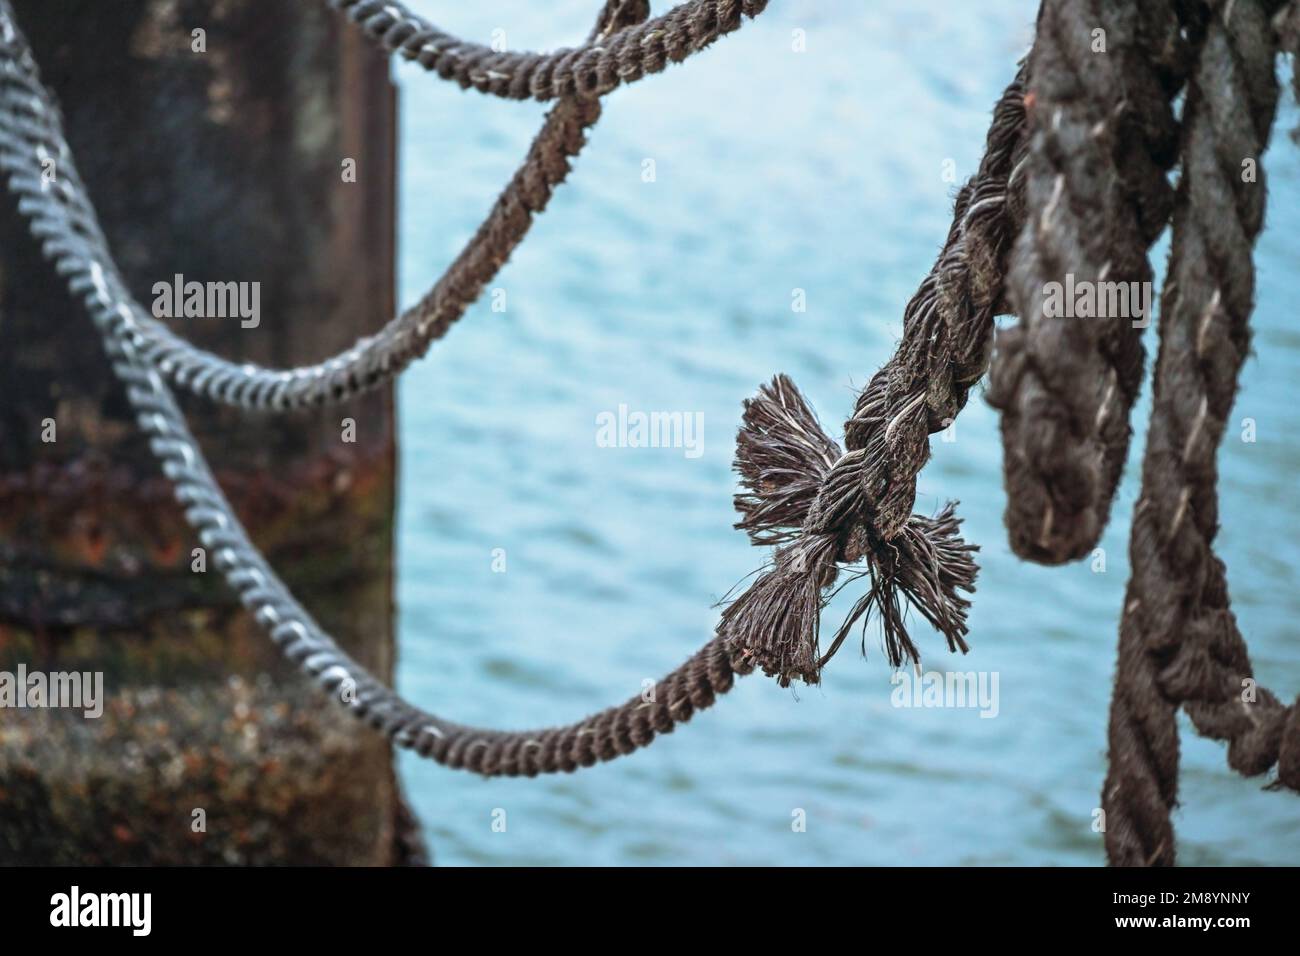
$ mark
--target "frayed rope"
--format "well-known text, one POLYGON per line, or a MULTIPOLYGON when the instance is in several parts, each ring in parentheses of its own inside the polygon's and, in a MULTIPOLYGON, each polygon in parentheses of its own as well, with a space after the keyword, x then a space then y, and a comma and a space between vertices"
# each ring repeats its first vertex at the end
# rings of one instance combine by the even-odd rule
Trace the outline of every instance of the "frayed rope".
POLYGON ((919 650, 907 632, 905 617, 910 606, 946 637, 950 651, 966 652, 968 600, 958 592, 973 592, 978 569, 971 555, 979 548, 962 540, 952 502, 932 518, 913 514, 890 538, 883 537, 872 524, 873 509, 863 494, 861 475, 866 449, 845 453, 823 430, 805 399, 788 377, 779 374, 745 404, 734 464, 745 490, 734 497, 742 519, 737 525, 758 545, 778 545, 772 563, 742 595, 724 609, 718 631, 736 662, 759 668, 786 687, 795 679, 816 685, 822 669, 859 621, 865 627, 874 612, 881 620, 885 650, 892 666, 919 662, 919 650), (863 579, 869 590, 858 599, 824 655, 819 651, 820 611, 840 589, 863 579), (832 592, 842 570, 850 579, 832 592))

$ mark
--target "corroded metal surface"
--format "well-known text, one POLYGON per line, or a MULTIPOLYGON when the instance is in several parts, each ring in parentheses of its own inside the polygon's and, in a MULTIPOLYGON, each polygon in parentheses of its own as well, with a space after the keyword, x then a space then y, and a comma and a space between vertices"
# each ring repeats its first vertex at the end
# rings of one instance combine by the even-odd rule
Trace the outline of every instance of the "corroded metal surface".
MULTIPOLYGON (((190 534, 128 412, 86 317, 39 255, 7 198, 0 234, 0 669, 102 670, 109 701, 97 721, 69 711, 0 710, 0 862, 395 862, 400 801, 387 744, 333 710, 284 666, 211 569, 196 573, 190 534), (195 808, 205 809, 206 832, 193 829, 195 808), (45 420, 54 420, 57 440, 46 442, 45 420)), ((318 5, 144 0, 112 4, 18 2, 17 13, 64 108, 68 134, 120 264, 140 300, 151 302, 154 283, 173 279, 260 283, 260 321, 253 329, 228 316, 171 320, 177 331, 226 356, 273 364, 299 364, 336 351, 393 313, 394 99, 386 61, 318 5), (355 183, 339 175, 344 159, 356 161, 355 183)), ((191 419, 236 507, 285 578, 356 658, 388 680, 392 673, 392 525, 395 457, 392 393, 384 388, 342 406, 281 419, 242 418, 231 410, 190 403, 191 419), (342 440, 342 418, 355 420, 355 442, 342 440)))

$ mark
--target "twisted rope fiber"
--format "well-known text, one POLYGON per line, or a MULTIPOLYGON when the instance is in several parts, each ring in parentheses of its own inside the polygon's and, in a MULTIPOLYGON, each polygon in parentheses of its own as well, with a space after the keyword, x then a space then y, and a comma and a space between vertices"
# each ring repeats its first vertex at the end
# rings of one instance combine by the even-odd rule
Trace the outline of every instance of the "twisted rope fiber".
MULTIPOLYGON (((64 221, 80 228, 62 236, 33 222, 33 230, 75 293, 84 296, 139 418, 202 539, 245 602, 284 650, 329 691, 356 680, 350 708, 405 745, 446 763, 487 773, 531 773, 573 769, 635 749, 711 702, 754 663, 772 663, 725 628, 696 655, 659 685, 649 702, 639 697, 570 727, 521 734, 481 731, 446 722, 408 705, 354 664, 294 600, 248 540, 208 470, 163 379, 135 353, 132 342, 113 334, 126 305, 113 299, 102 268, 87 258, 88 235, 98 228, 71 215, 64 221)), ((863 516, 890 517, 890 511, 862 506, 856 485, 845 490, 845 477, 860 477, 866 466, 841 464, 876 438, 888 450, 896 427, 912 422, 918 398, 926 403, 926 426, 934 412, 944 410, 944 388, 954 412, 964 403, 971 369, 986 361, 988 332, 984 330, 982 348, 952 348, 948 375, 932 404, 928 392, 908 392, 896 415, 874 429, 875 418, 849 420, 861 428, 845 456, 823 434, 789 381, 779 377, 746 406, 745 426, 738 443, 737 465, 750 490, 738 498, 746 528, 759 544, 794 539, 800 530, 830 527, 825 515, 843 515, 836 534, 809 535, 795 540, 790 567, 802 574, 805 560, 833 572, 836 560, 867 558, 872 590, 854 613, 878 603, 889 633, 891 615, 898 619, 897 590, 963 649, 965 603, 955 593, 973 582, 972 548, 960 542, 950 507, 933 520, 910 514, 887 540, 863 516), (840 494, 832 494, 838 469, 840 494)), ((982 279, 973 264, 989 257, 977 225, 995 212, 975 201, 979 178, 959 195, 958 211, 944 256, 921 290, 934 304, 918 314, 928 317, 955 302, 989 314, 1001 305, 999 280, 952 284, 950 278, 982 279), (957 255, 940 268, 950 251, 970 243, 965 265, 957 255)), ((35 180, 12 139, 0 139, 0 155, 22 207, 35 180)), ((1013 220, 1021 209, 1010 168, 995 205, 997 215, 1013 220)), ((980 327, 951 322, 942 329, 960 343, 959 332, 979 343, 980 327)), ((1188 702, 1199 729, 1211 733, 1213 711, 1188 702)), ((7 2, 0 0, 6 44, 13 34, 7 2)), ((886 408, 896 393, 888 376, 882 386, 886 408)), ((1297 763, 1282 753, 1281 776, 1297 763)), ((1007 165, 1024 147, 1012 145, 1007 165)))
MULTIPOLYGON (((32 217, 33 188, 39 192, 39 163, 35 151, 16 148, 13 135, 0 136, 0 163, 43 251, 67 281, 74 297, 84 301, 145 434, 200 540, 242 602, 286 656, 343 705, 381 731, 400 747, 410 748, 445 765, 491 775, 525 775, 572 770, 634 751, 710 705, 733 685, 735 675, 749 672, 743 665, 733 666, 721 639, 716 638, 656 685, 652 695, 638 696, 571 725, 535 731, 503 732, 467 727, 437 717, 407 703, 347 655, 296 600, 250 540, 214 478, 165 380, 139 353, 121 319, 131 306, 117 295, 84 235, 59 230, 59 223, 32 217)), ((7 0, 0 0, 0 43, 5 51, 0 70, 7 78, 19 73, 35 74, 36 67, 7 0)), ((80 184, 75 168, 70 165, 58 174, 80 184)), ((0 110, 0 126, 9 118, 0 110)))
POLYGON ((1285 706, 1263 687, 1252 704, 1243 695, 1243 680, 1252 676, 1249 654, 1230 607, 1224 566, 1212 548, 1218 525, 1216 452, 1227 424, 1250 339, 1249 320, 1254 291, 1253 245, 1263 222, 1266 194, 1263 181, 1243 182, 1242 159, 1259 159, 1267 144, 1278 96, 1274 69, 1275 39, 1268 20, 1277 3, 1235 0, 1212 12, 1189 89, 1183 128, 1183 173, 1177 195, 1169 269, 1163 296, 1153 410, 1143 465, 1142 493, 1134 514, 1130 543, 1131 574, 1121 621, 1118 662, 1109 723, 1109 769, 1102 794, 1108 859, 1116 865, 1173 865, 1176 851, 1170 813, 1177 801, 1179 747, 1175 711, 1183 704, 1199 734, 1229 742, 1228 764, 1243 775, 1261 774, 1277 763, 1278 785, 1300 791, 1300 705, 1285 706))
MULTIPOLYGON (((1284 53, 1291 53, 1291 93, 1300 101, 1300 3, 1292 0, 1273 17, 1273 28, 1278 31, 1278 45, 1284 53)), ((1291 139, 1300 144, 1300 127, 1291 131, 1291 139)))
POLYGON ((952 226, 938 259, 905 309, 903 338, 895 354, 859 395, 853 417, 845 424, 847 454, 823 433, 792 381, 780 375, 745 406, 744 424, 737 442, 736 467, 747 490, 736 496, 741 528, 759 545, 779 544, 771 565, 724 614, 720 627, 738 659, 761 668, 785 686, 795 679, 817 684, 821 670, 859 619, 865 625, 874 611, 881 618, 886 652, 892 665, 920 658, 904 624, 904 601, 944 634, 950 650, 965 650, 967 600, 958 592, 974 590, 976 548, 961 541, 951 503, 932 519, 912 514, 918 472, 930 457, 928 434, 948 426, 987 364, 993 316, 1001 307, 1003 262, 1020 218, 1015 171, 1024 148, 1024 64, 996 105, 979 171, 958 193, 952 226), (819 648, 819 618, 840 570, 864 559, 869 589, 855 604, 824 655, 819 648))
MULTIPOLYGON (((1292 0, 1275 17, 1274 26, 1278 33, 1281 50, 1292 56, 1292 90, 1296 98, 1300 101, 1300 4, 1292 0)), ((1295 129, 1290 133, 1293 140, 1300 142, 1300 129, 1295 129)))
POLYGON ((894 538, 914 506, 916 477, 930 457, 928 435, 950 426, 988 365, 994 316, 1005 310, 1003 283, 1006 256, 1023 215, 1023 175, 1025 140, 1024 87, 1027 67, 1024 63, 997 103, 978 172, 957 194, 953 224, 939 258, 904 309, 902 339, 895 354, 873 377, 857 398, 853 415, 845 423, 846 462, 842 471, 843 484, 859 486, 846 505, 859 509, 883 540, 894 538))
MULTIPOLYGON (((33 149, 57 158, 60 174, 53 189, 26 189, 27 214, 39 218, 47 230, 74 229, 89 243, 91 257, 99 263, 115 296, 129 306, 120 319, 140 355, 164 372, 175 384, 213 400, 253 410, 283 410, 340 401, 394 377, 447 332, 503 266, 570 169, 570 161, 585 145, 585 131, 595 123, 602 110, 597 98, 565 97, 552 109, 523 162, 473 237, 425 297, 373 335, 364 337, 343 353, 316 364, 283 371, 233 362, 193 346, 156 319, 131 297, 99 226, 95 209, 75 170, 58 109, 34 71, 6 72, 0 92, 0 109, 5 115, 0 134, 23 159, 9 167, 12 173, 25 173, 33 149)), ((649 15, 647 0, 608 0, 593 38, 649 15)))
POLYGON ((767 7, 767 0, 691 0, 654 19, 626 27, 576 49, 563 49, 547 54, 495 51, 488 47, 463 41, 442 31, 394 0, 328 0, 329 5, 345 14, 384 49, 419 63, 422 67, 462 86, 503 98, 547 100, 565 96, 599 96, 621 85, 664 70, 669 63, 679 62, 741 26, 744 17, 755 18, 767 7))
MULTIPOLYGON (((339 699, 395 741, 446 764, 489 774, 529 774, 572 769, 635 750, 711 703, 762 658, 727 626, 744 619, 729 613, 712 641, 658 686, 649 701, 639 697, 568 727, 534 732, 508 733, 461 727, 409 705, 353 662, 299 605, 253 545, 216 484, 162 376, 141 355, 125 323, 131 305, 117 294, 112 274, 91 255, 98 230, 92 219, 85 230, 67 228, 77 216, 39 218, 39 181, 31 174, 32 160, 41 154, 8 125, 8 111, 1 111, 0 161, 43 249, 88 308, 155 452, 214 562, 283 652, 330 692, 352 685, 339 699)), ((878 603, 889 627, 901 628, 900 594, 964 649, 965 603, 955 592, 970 589, 976 570, 949 508, 933 519, 913 515, 897 539, 881 546, 864 527, 846 525, 842 536, 853 539, 847 548, 826 548, 838 536, 822 537, 820 551, 856 561, 867 547, 881 551, 867 553, 872 590, 854 612, 857 617, 878 603)), ((998 110, 982 172, 962 193, 943 264, 957 282, 944 292, 962 307, 968 305, 962 281, 984 291, 988 286, 955 255, 969 241, 971 263, 980 260, 980 238, 997 207, 1005 206, 1011 150, 1003 141, 1020 124, 1018 85, 1014 83, 998 110)), ((795 441, 794 469, 774 483, 759 448, 780 429, 741 436, 736 465, 753 482, 747 501, 778 494, 785 479, 818 476, 827 484, 838 463, 837 450, 827 438, 818 461, 816 443, 795 441)), ((6 55, 0 74, 40 85, 30 51, 14 26, 8 3, 0 0, 6 55)), ((816 429, 815 421, 791 386, 779 401, 788 424, 816 429)), ((762 394, 747 406, 746 427, 759 427, 763 409, 773 410, 762 394)), ((64 179, 77 188, 81 182, 69 155, 64 179)), ((821 496, 807 500, 825 514, 821 496)))
POLYGON ((1144 359, 1141 335, 1150 315, 1135 320, 1099 291, 1095 315, 1075 315, 1070 300, 1062 314, 1052 314, 1046 294, 1050 282, 1068 290, 1067 273, 1078 283, 1123 283, 1119 288, 1136 289, 1153 278, 1147 250, 1162 231, 1172 209, 1173 192, 1166 177, 1177 156, 1177 128, 1170 102, 1183 83, 1185 52, 1178 18, 1171 0, 1046 0, 1041 8, 1035 48, 1030 62, 1031 134, 1027 179, 1029 215, 1016 243, 1008 285, 1019 325, 998 332, 988 400, 1001 414, 1007 508, 1005 518, 1013 551, 1024 559, 1053 564, 1080 558, 1093 548, 1105 527, 1128 452, 1130 412, 1140 389, 1144 359), (1097 29, 1104 31, 1105 52, 1093 50, 1097 29))

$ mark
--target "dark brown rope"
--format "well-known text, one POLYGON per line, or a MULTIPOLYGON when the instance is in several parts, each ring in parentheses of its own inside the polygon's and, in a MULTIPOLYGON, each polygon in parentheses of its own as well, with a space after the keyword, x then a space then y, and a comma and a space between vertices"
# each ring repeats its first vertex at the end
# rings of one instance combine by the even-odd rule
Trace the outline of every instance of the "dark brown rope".
POLYGON ((634 82, 707 47, 718 38, 739 28, 745 17, 754 18, 764 10, 768 0, 690 0, 647 22, 628 21, 615 31, 604 31, 581 48, 544 53, 497 51, 483 45, 466 42, 438 29, 396 0, 329 0, 330 5, 341 11, 387 51, 394 52, 459 85, 503 98, 544 100, 567 96, 600 96, 624 83, 634 82))
MULTIPOLYGON (((1140 388, 1144 360, 1141 333, 1150 316, 1074 315, 1072 301, 1048 300, 1049 283, 1057 283, 1056 293, 1110 282, 1135 293, 1153 278, 1146 251, 1165 227, 1172 207, 1172 190, 1165 176, 1177 157, 1177 129, 1170 102, 1184 81, 1185 59, 1179 21, 1171 0, 1044 0, 1029 76, 1031 140, 1027 168, 1028 218, 1016 244, 1007 287, 1020 323, 998 333, 988 399, 1001 412, 1008 527, 1012 549, 1022 558, 1055 564, 1085 556, 1103 532, 1127 454, 1130 435, 1129 415, 1140 388)), ((1098 294, 1097 309, 1107 311, 1121 303, 1098 294)))
POLYGON ((735 676, 750 673, 745 664, 734 664, 723 640, 715 637, 693 656, 651 689, 616 707, 612 707, 572 724, 538 731, 497 731, 463 726, 438 719, 435 733, 427 728, 397 738, 399 744, 413 746, 417 752, 451 768, 467 770, 489 776, 535 776, 542 773, 569 772, 632 753, 714 703, 734 685, 735 676))
MULTIPOLYGON (((19 115, 0 107, 0 163, 42 249, 90 313, 139 424, 185 510, 185 516, 241 601, 286 656, 350 711, 386 734, 396 745, 411 748, 449 766, 495 775, 528 775, 571 770, 632 752, 707 706, 733 685, 735 675, 749 671, 743 663, 733 665, 723 640, 716 638, 647 693, 568 726, 532 731, 505 732, 462 726, 416 708, 351 659, 299 604, 249 538, 218 485, 166 382, 144 359, 121 319, 125 305, 83 236, 66 232, 53 194, 39 180, 39 150, 28 148, 19 115)), ((0 75, 40 87, 33 60, 7 0, 0 0, 0 75)), ((598 28, 603 31, 647 11, 642 0, 608 0, 598 28)), ((60 178, 80 183, 70 156, 65 156, 60 178)), ((580 142, 581 127, 564 126, 573 142, 580 142)))
MULTIPOLYGON (((227 360, 199 349, 137 307, 124 313, 136 347, 176 384, 223 402, 260 410, 283 410, 345 399, 393 377, 422 355, 457 322, 508 260, 571 169, 571 161, 585 145, 585 134, 601 115, 601 102, 593 96, 574 96, 562 98, 549 113, 526 156, 480 226, 428 293, 374 335, 364 338, 344 352, 313 365, 289 369, 276 369, 227 360)), ((649 15, 648 0, 608 0, 591 35, 592 43, 649 15)), ((92 222, 95 214, 87 199, 74 191, 69 201, 92 222)), ((50 131, 53 140, 63 141, 57 128, 50 131)), ((105 247, 99 255, 112 259, 105 247)), ((58 186, 68 192, 69 183, 58 186)))
MULTIPOLYGON (((1292 56, 1292 89, 1296 99, 1300 102, 1300 3, 1292 1, 1284 7, 1275 17, 1274 24, 1278 34, 1281 49, 1292 56)), ((1300 141, 1300 129, 1295 129, 1290 133, 1293 140, 1300 141)))
POLYGON ((824 665, 856 622, 880 616, 887 655, 894 666, 920 655, 904 624, 908 606, 943 633, 950 649, 965 651, 967 599, 961 593, 975 590, 974 547, 961 541, 951 503, 935 519, 912 514, 917 474, 929 458, 929 434, 949 426, 987 365, 993 317, 1001 307, 1005 259, 1019 219, 1014 170, 1024 143, 1024 66, 996 105, 978 173, 959 191, 949 234, 939 258, 904 311, 903 338, 895 354, 859 395, 854 415, 846 424, 846 454, 824 433, 791 380, 780 375, 748 403, 737 445, 736 466, 746 490, 736 497, 742 527, 756 544, 780 544, 772 564, 724 613, 720 629, 736 659, 757 666, 784 685, 796 679, 815 684, 824 665), (869 584, 824 655, 819 648, 819 617, 841 569, 865 560, 867 569, 850 572, 869 584))
POLYGON ((1204 45, 1190 80, 1182 136, 1183 170, 1174 213, 1173 244, 1162 302, 1153 409, 1143 465, 1142 493, 1134 514, 1130 544, 1131 573, 1120 627, 1119 656, 1109 723, 1109 769, 1102 795, 1108 859, 1115 865, 1170 865, 1176 858, 1170 814, 1177 801, 1179 749, 1175 712, 1183 704, 1200 734, 1229 742, 1229 765, 1244 775, 1260 774, 1277 764, 1279 785, 1300 791, 1300 712, 1260 687, 1248 693, 1252 672, 1248 652, 1230 607, 1224 567, 1212 548, 1218 525, 1216 453, 1234 400, 1239 372, 1248 352, 1255 277, 1251 251, 1263 221, 1266 195, 1262 170, 1255 181, 1244 181, 1242 160, 1258 161, 1267 144, 1278 97, 1274 73, 1275 37, 1268 18, 1279 4, 1250 0, 1237 0, 1214 9, 1205 27, 1204 45))
MULTIPOLYGON (((841 455, 789 378, 778 376, 747 403, 737 445, 736 466, 746 490, 735 499, 745 529, 757 544, 782 544, 772 567, 725 609, 715 637, 698 654, 658 684, 649 700, 644 695, 571 725, 538 732, 495 732, 437 721, 438 733, 413 733, 413 747, 440 762, 490 775, 523 775, 576 769, 631 752, 709 705, 741 676, 759 667, 786 686, 794 678, 816 683, 821 669, 857 621, 879 613, 892 662, 918 655, 904 627, 905 606, 913 608, 945 636, 951 649, 965 650, 966 612, 977 569, 971 557, 976 548, 961 541, 951 504, 933 518, 913 515, 886 540, 862 519, 864 453, 841 455), (865 560, 866 567, 848 573, 869 583, 824 656, 817 644, 818 620, 825 594, 842 568, 865 560)), ((1008 201, 1015 156, 1023 150, 1023 70, 998 102, 980 170, 958 195, 952 228, 940 258, 907 309, 903 344, 889 367, 927 355, 921 344, 939 322, 953 343, 946 376, 961 393, 948 404, 954 415, 987 362, 993 317, 1000 303, 1002 266, 1015 229, 1015 203, 1008 201)))

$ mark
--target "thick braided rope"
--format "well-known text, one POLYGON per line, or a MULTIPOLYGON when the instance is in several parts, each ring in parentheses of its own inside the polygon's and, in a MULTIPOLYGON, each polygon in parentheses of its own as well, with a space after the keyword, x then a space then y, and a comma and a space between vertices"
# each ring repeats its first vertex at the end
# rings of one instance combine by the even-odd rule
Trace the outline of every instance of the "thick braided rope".
POLYGON ((1169 271, 1162 300, 1153 410, 1143 468, 1142 493, 1134 514, 1130 545, 1131 575, 1121 622, 1117 670, 1109 724, 1109 769, 1102 796, 1108 859, 1115 865, 1169 865, 1175 861, 1175 843, 1170 813, 1177 800, 1179 745, 1174 712, 1183 704, 1200 734, 1229 741, 1229 765, 1245 775, 1261 774, 1277 763, 1280 785, 1300 790, 1300 707, 1283 705, 1263 688, 1254 688, 1249 655, 1230 608, 1223 565, 1212 550, 1218 522, 1216 454, 1233 404, 1239 371, 1248 353, 1254 288, 1253 245, 1262 225, 1266 195, 1262 175, 1244 182, 1243 161, 1257 162, 1267 143, 1277 101, 1271 14, 1277 3, 1234 0, 1214 9, 1190 84, 1183 126, 1183 173, 1177 196, 1169 271))
POLYGON ((464 87, 504 98, 546 100, 566 96, 599 96, 624 83, 634 82, 700 51, 720 37, 741 27, 744 17, 754 18, 766 8, 768 0, 691 0, 654 19, 627 27, 575 49, 562 49, 548 54, 496 51, 484 45, 465 42, 436 28, 395 0, 328 0, 331 6, 343 12, 382 47, 464 87))
POLYGON ((857 398, 854 413, 844 424, 847 454, 837 462, 827 482, 826 503, 821 510, 823 528, 841 523, 845 512, 856 511, 880 539, 891 540, 908 523, 915 500, 916 477, 930 457, 929 435, 950 426, 988 364, 994 316, 1003 310, 1003 281, 1006 257, 1020 221, 1018 160, 1023 156, 1025 115, 1024 98, 1025 68, 1024 64, 996 104, 979 170, 957 195, 952 226, 942 251, 903 312, 903 337, 893 357, 876 373, 857 398))
MULTIPOLYGON (((469 727, 446 721, 409 704, 349 657, 300 605, 253 544, 215 480, 165 380, 135 349, 129 325, 130 303, 119 297, 85 238, 56 229, 32 215, 28 177, 39 178, 42 168, 37 154, 0 137, 0 163, 45 255, 65 278, 74 297, 83 301, 103 340, 106 352, 157 458, 185 509, 185 517, 240 600, 283 652, 332 697, 400 745, 447 766, 488 775, 531 775, 572 770, 635 751, 707 707, 733 686, 735 675, 749 672, 744 665, 733 667, 724 643, 716 637, 648 692, 568 726, 531 731, 505 732, 469 727)), ((8 0, 0 0, 0 75, 36 72, 30 51, 17 28, 8 0)), ((79 182, 71 165, 59 172, 79 182)))
POLYGON ((1046 0, 1042 7, 1029 77, 1031 139, 1027 172, 1027 219, 1015 246, 1007 289, 1020 323, 997 334, 988 400, 1000 410, 1007 498, 1006 522, 1014 552, 1031 561, 1058 563, 1079 558, 1094 547, 1105 526, 1128 452, 1131 410, 1140 388, 1144 358, 1141 336, 1151 312, 1139 313, 1153 274, 1146 252, 1167 223, 1174 197, 1166 176, 1177 156, 1177 129, 1170 102, 1182 83, 1180 26, 1171 0, 1046 0), (1095 294, 1093 307, 1076 314, 1073 290, 1090 288, 1095 294))
MULTIPOLYGON (((326 361, 283 371, 228 360, 196 347, 158 321, 131 297, 100 229, 94 207, 76 172, 58 109, 32 67, 6 71, 0 91, 0 137, 9 152, 20 155, 10 171, 24 172, 32 155, 55 158, 58 177, 54 183, 42 183, 40 177, 16 179, 15 185, 28 211, 48 232, 81 235, 117 298, 127 304, 130 315, 123 317, 139 356, 157 366, 175 384, 213 400, 253 410, 284 410, 345 400, 396 375, 420 356, 458 320, 502 267, 570 169, 570 161, 585 144, 585 131, 600 117, 600 102, 593 98, 565 98, 552 109, 524 161, 470 241, 424 298, 376 332, 326 361)), ((611 0, 602 21, 610 29, 649 12, 646 0, 611 0)))
POLYGON ((823 432, 793 383, 781 375, 746 404, 745 422, 738 439, 736 465, 747 490, 735 497, 743 528, 757 545, 780 544, 772 564, 725 613, 721 625, 736 659, 757 665, 784 685, 796 679, 817 684, 822 668, 856 622, 875 614, 881 619, 888 656, 895 665, 919 655, 907 632, 902 598, 946 637, 950 650, 965 650, 967 600, 959 592, 974 590, 976 548, 962 542, 951 504, 933 519, 912 513, 917 474, 929 457, 928 433, 949 425, 987 364, 993 316, 1001 305, 1003 263, 1019 217, 1014 171, 1024 143, 1023 67, 997 103, 979 170, 958 193, 952 225, 940 256, 905 310, 903 339, 892 359, 871 379, 846 427, 846 453, 823 432), (866 560, 869 592, 857 603, 824 655, 819 650, 819 615, 842 568, 866 560))
MULTIPOLYGON (((1300 101, 1300 2, 1292 0, 1275 15, 1274 26, 1278 33, 1281 49, 1292 56, 1292 85, 1293 95, 1300 101)), ((1291 135, 1294 140, 1300 141, 1300 130, 1292 130, 1291 135)))

